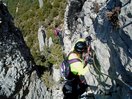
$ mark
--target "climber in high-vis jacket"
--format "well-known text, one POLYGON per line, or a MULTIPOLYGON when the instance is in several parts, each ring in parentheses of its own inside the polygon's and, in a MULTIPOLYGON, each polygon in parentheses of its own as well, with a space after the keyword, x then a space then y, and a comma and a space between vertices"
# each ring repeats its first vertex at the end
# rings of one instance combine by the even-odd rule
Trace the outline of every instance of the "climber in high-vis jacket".
POLYGON ((88 66, 85 66, 85 64, 84 60, 82 60, 83 53, 86 53, 88 45, 87 47, 87 45, 85 39, 82 39, 78 40, 74 47, 73 46, 72 50, 68 56, 68 60, 74 59, 78 58, 76 59, 79 59, 79 61, 75 62, 71 64, 70 63, 70 68, 71 72, 68 78, 68 79, 63 87, 64 99, 78 99, 78 98, 81 94, 85 92, 88 86, 84 77, 84 76, 86 73, 87 71, 88 73, 88 66))

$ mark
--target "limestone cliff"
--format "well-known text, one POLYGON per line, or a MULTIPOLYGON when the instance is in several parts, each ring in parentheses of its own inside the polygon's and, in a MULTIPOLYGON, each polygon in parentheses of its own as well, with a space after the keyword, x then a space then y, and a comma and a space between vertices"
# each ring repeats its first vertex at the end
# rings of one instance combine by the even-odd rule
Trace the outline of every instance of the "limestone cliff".
POLYGON ((41 80, 39 79, 37 69, 30 53, 30 51, 26 45, 23 38, 22 34, 20 30, 14 26, 12 17, 9 13, 6 6, 0 0, 0 99, 50 99, 50 94, 47 90, 47 89, 41 80))
POLYGON ((75 42, 75 41, 81 37, 85 38, 86 36, 91 35, 93 38, 92 47, 95 52, 96 58, 96 64, 98 60, 98 64, 95 66, 89 66, 89 73, 87 73, 86 78, 89 85, 94 86, 94 89, 91 89, 94 94, 96 99, 128 99, 132 98, 131 94, 132 90, 132 36, 132 11, 131 13, 132 4, 131 0, 69 0, 68 3, 65 14, 65 23, 64 21, 65 29, 65 34, 64 41, 65 51, 67 54, 71 47, 75 42), (113 22, 109 19, 108 18, 107 13, 112 11, 115 7, 121 7, 120 11, 117 17, 116 16, 113 22), (116 20, 119 24, 114 23, 116 20))

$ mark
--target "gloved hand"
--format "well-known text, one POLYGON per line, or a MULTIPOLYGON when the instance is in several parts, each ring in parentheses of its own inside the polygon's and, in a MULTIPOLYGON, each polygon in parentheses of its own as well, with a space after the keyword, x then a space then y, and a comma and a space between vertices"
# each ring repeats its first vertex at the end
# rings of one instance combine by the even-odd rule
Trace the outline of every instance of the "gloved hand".
POLYGON ((89 65, 93 64, 93 57, 89 55, 90 56, 86 56, 85 59, 85 64, 91 64, 89 65))
POLYGON ((93 65, 93 58, 89 56, 88 61, 87 59, 87 63, 91 65, 92 63, 93 65))
POLYGON ((87 46, 89 46, 91 44, 92 38, 91 36, 88 36, 85 38, 87 46))

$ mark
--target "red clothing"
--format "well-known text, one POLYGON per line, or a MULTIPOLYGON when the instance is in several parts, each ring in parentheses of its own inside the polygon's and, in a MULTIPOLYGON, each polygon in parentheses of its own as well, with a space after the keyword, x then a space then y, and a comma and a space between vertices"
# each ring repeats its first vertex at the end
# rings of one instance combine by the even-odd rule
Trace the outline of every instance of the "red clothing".
POLYGON ((54 33, 55 36, 58 36, 61 30, 57 28, 55 28, 54 33))

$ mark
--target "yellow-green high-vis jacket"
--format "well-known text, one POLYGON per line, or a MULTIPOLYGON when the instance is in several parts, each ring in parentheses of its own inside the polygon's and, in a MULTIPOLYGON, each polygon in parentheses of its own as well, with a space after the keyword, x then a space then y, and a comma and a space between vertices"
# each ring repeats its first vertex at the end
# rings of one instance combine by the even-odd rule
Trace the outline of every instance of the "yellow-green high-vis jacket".
POLYGON ((85 66, 84 68, 84 63, 82 59, 80 59, 77 53, 71 53, 68 58, 68 60, 77 58, 81 60, 80 61, 72 63, 70 65, 71 72, 75 75, 85 75, 86 73, 87 71, 88 73, 88 66, 85 66))

